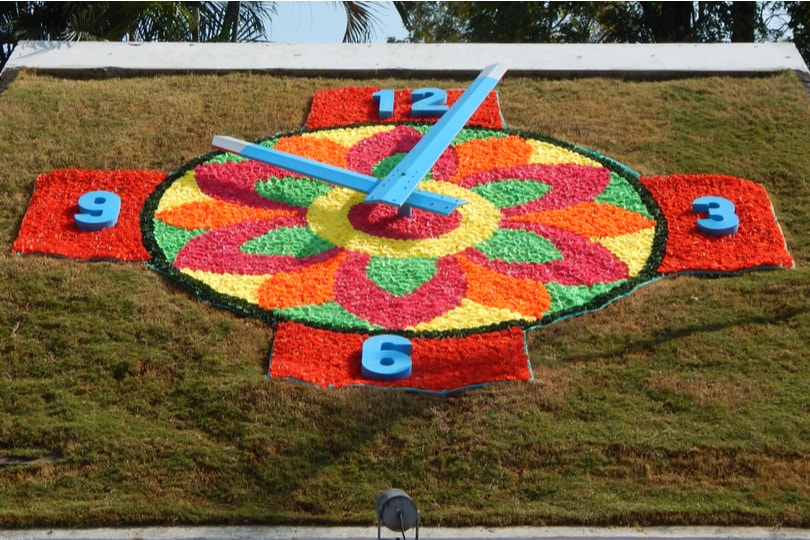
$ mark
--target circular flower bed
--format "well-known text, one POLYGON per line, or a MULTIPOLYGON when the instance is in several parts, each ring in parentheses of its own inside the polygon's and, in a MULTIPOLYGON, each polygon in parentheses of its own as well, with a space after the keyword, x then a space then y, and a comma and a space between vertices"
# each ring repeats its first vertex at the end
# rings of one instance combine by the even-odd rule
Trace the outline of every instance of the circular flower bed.
MULTIPOLYGON (((185 284, 203 298, 247 314, 344 332, 394 332, 417 335, 469 334, 517 325, 524 329, 601 306, 654 277, 663 251, 662 221, 657 208, 631 171, 598 155, 540 137, 501 130, 465 128, 438 161, 419 188, 467 200, 451 216, 441 216, 414 209, 411 218, 400 217, 393 206, 363 203, 365 195, 227 153, 209 153, 171 174, 146 203, 142 217, 145 243, 157 268, 185 284)), ((416 124, 370 125, 278 135, 259 144, 381 178, 417 143, 429 126, 416 124)))

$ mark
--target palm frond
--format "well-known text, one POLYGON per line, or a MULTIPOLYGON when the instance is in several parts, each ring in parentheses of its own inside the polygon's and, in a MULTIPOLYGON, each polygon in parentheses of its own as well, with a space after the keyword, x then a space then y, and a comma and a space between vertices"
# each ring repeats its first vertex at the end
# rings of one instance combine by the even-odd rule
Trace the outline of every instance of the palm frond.
POLYGON ((356 43, 367 42, 371 40, 375 33, 375 26, 380 26, 380 6, 377 2, 363 1, 344 1, 339 3, 343 8, 347 17, 346 29, 343 38, 343 42, 348 43, 356 43))

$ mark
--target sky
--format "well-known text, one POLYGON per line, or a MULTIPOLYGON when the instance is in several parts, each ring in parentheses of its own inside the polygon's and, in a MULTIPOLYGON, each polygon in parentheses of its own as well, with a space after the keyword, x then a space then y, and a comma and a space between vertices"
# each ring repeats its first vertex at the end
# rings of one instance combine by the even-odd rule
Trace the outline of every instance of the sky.
MULTIPOLYGON (((267 40, 282 43, 304 43, 308 42, 327 43, 341 43, 347 19, 339 2, 315 1, 310 2, 294 1, 277 1, 276 6, 276 14, 268 26, 267 40)), ((379 28, 371 43, 385 43, 389 37, 404 39, 408 34, 391 2, 377 2, 378 6, 377 16, 380 21, 379 28)))

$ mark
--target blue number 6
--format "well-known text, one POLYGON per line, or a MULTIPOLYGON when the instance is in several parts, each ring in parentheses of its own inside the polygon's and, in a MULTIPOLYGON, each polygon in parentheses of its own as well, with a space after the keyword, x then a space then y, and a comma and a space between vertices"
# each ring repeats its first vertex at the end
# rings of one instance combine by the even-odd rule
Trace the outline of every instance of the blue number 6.
POLYGON ((735 234, 739 228, 739 218, 735 213, 735 205, 730 201, 722 197, 714 196, 705 196, 697 198, 693 201, 692 212, 708 212, 708 218, 697 220, 698 229, 706 233, 714 236, 718 236, 735 234))
POLYGON ((78 228, 87 231, 96 231, 111 227, 116 224, 120 212, 121 204, 121 199, 117 194, 105 191, 94 191, 85 193, 79 198, 78 203, 80 213, 74 215, 74 219, 78 228))
POLYGON ((362 349, 361 370, 362 376, 370 379, 391 381, 403 379, 409 377, 412 372, 412 362, 410 356, 412 352, 412 344, 408 339, 395 335, 377 335, 369 338, 364 341, 362 349))

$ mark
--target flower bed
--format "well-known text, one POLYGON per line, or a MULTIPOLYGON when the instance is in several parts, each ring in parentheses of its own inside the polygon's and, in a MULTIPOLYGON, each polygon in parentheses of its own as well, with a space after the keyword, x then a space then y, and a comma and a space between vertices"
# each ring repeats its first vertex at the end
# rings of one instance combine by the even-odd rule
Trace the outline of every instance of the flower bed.
MULTIPOLYGON (((657 232, 657 209, 630 172, 556 141, 497 130, 466 127, 439 160, 419 188, 467 200, 455 213, 445 217, 414 209, 411 218, 398 218, 396 207, 363 203, 363 194, 225 153, 210 153, 173 174, 146 203, 143 227, 155 266, 208 301, 279 324, 270 373, 327 386, 359 384, 360 336, 393 332, 430 345, 430 360, 443 369, 424 371, 424 355, 415 348, 414 375, 402 382, 376 384, 442 391, 499 380, 531 377, 521 331, 583 311, 597 308, 655 277, 664 239, 657 232), (480 348, 506 339, 504 347, 480 348), (464 362, 458 344, 468 347, 464 362)), ((259 142, 263 145, 382 178, 420 139, 429 127, 421 124, 377 124, 285 134, 259 142)))
MULTIPOLYGON (((205 300, 277 325, 269 375, 330 387, 367 384, 441 392, 493 382, 532 378, 523 332, 560 319, 600 308, 659 276, 685 272, 731 273, 752 268, 793 266, 765 190, 754 182, 716 175, 644 177, 599 154, 547 138, 504 130, 494 93, 473 119, 483 125, 464 128, 418 187, 467 201, 448 217, 414 209, 407 219, 389 205, 362 203, 365 195, 231 154, 215 152, 202 156, 168 176, 155 171, 56 171, 40 177, 13 249, 17 252, 132 261, 145 260, 205 300), (413 343, 413 375, 401 381, 370 381, 360 375, 360 353, 365 338, 382 332, 407 336, 413 343), (123 204, 117 226, 97 232, 80 231, 73 221, 79 195, 96 189, 119 193, 123 204), (733 201, 740 220, 738 233, 714 238, 699 231, 691 201, 709 194, 733 201)), ((399 107, 390 121, 378 122, 369 97, 376 89, 347 88, 316 93, 307 125, 327 128, 279 135, 258 142, 263 145, 382 179, 431 127, 430 122, 408 123, 407 96, 398 94, 399 107)))
POLYGON ((142 170, 117 170, 113 171, 66 169, 43 174, 37 178, 35 189, 11 251, 21 254, 36 253, 82 259, 108 259, 124 261, 146 261, 151 257, 141 244, 140 212, 146 199, 166 176, 165 172, 142 170), (75 225, 74 214, 79 213, 78 200, 81 195, 93 191, 108 191, 120 195, 122 202, 117 224, 113 227, 93 232, 84 231, 75 225))
POLYGON ((786 247, 784 239, 767 194, 761 185, 747 180, 719 175, 673 175, 665 177, 642 177, 641 181, 650 191, 666 217, 668 232, 665 254, 659 270, 663 275, 687 272, 731 273, 758 268, 793 268, 793 260, 786 247), (739 230, 736 234, 717 237, 699 233, 696 222, 696 214, 691 210, 692 202, 700 196, 719 194, 733 203, 740 221, 739 230))

